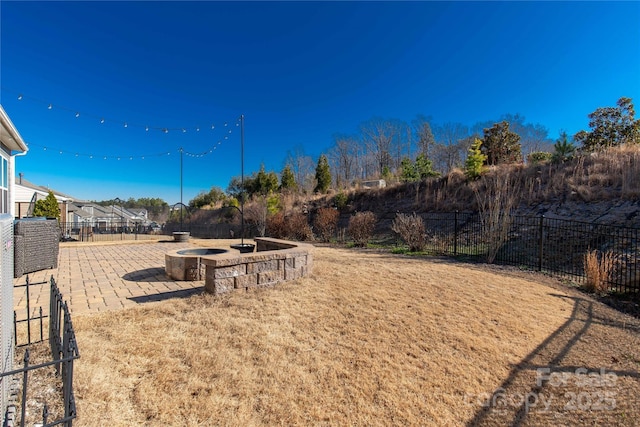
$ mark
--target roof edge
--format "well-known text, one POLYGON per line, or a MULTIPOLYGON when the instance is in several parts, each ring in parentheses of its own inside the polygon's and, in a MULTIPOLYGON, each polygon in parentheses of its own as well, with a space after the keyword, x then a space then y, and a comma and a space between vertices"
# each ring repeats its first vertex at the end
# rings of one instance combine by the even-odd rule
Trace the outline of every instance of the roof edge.
POLYGON ((23 152, 27 152, 28 148, 26 144, 22 138, 14 125, 8 116, 1 104, 0 105, 0 125, 4 131, 8 134, 8 139, 4 140, 5 132, 3 132, 2 138, 2 143, 7 146, 10 150, 23 152))

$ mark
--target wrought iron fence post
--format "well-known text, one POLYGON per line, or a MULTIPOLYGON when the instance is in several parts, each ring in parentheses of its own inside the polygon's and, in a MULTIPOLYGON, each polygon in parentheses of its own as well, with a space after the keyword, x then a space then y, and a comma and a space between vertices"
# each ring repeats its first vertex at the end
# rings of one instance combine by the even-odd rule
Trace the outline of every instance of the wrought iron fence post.
POLYGON ((29 277, 27 274, 26 279, 26 298, 27 320, 27 341, 30 346, 31 343, 31 339, 30 341, 31 336, 30 327, 30 302, 29 277))
POLYGON ((17 318, 17 314, 15 310, 14 312, 14 344, 17 348, 18 343, 17 330, 17 322, 18 324, 17 318))
POLYGON ((47 424, 48 414, 48 408, 47 404, 45 404, 43 410, 43 415, 42 413, 43 421, 42 425, 44 426, 47 424))
POLYGON ((540 215, 539 226, 539 254, 538 267, 538 271, 542 271, 543 259, 544 229, 544 215, 540 215))
POLYGON ((454 256, 457 256, 457 252, 458 234, 458 210, 456 210, 454 216, 454 256))
POLYGON ((25 423, 27 395, 28 372, 29 360, 30 356, 29 354, 29 350, 27 347, 23 361, 24 361, 23 384, 22 393, 21 422, 20 426, 24 427, 25 423))

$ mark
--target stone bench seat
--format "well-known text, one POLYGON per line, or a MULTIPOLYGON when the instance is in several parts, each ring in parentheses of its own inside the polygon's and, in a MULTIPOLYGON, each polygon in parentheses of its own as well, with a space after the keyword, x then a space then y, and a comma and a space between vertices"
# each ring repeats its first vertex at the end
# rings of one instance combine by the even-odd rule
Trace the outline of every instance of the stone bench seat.
POLYGON ((253 287, 273 285, 280 282, 298 279, 311 273, 313 262, 313 246, 309 244, 269 238, 255 238, 257 252, 240 254, 232 252, 216 255, 206 255, 201 257, 200 261, 205 267, 205 291, 214 294, 226 293, 235 289, 247 289, 253 287))

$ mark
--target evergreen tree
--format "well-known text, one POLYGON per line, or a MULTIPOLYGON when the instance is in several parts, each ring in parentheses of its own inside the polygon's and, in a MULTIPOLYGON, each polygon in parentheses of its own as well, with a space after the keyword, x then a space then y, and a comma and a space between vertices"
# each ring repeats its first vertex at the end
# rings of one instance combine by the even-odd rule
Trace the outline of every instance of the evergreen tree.
POLYGON ((482 140, 476 137, 473 144, 472 144, 465 162, 465 174, 468 179, 474 180, 480 177, 483 171, 484 165, 486 161, 487 157, 482 151, 482 140))
POLYGON ((36 201, 33 214, 36 217, 43 217, 60 219, 60 209, 56 198, 53 192, 49 191, 47 196, 45 199, 36 201))
POLYGON ((277 175, 273 172, 265 172, 264 164, 263 166, 262 164, 260 170, 253 180, 253 187, 251 192, 252 194, 257 193, 261 195, 267 195, 274 192, 278 189, 278 180, 277 175))
POLYGON ((423 180, 429 177, 439 176, 437 172, 433 171, 432 162, 422 153, 417 156, 415 163, 408 158, 404 158, 401 162, 401 167, 400 178, 403 183, 413 183, 417 200, 420 186, 423 180))
POLYGON ((640 143, 640 119, 636 120, 634 106, 631 99, 622 97, 617 101, 617 107, 604 107, 596 109, 593 113, 589 114, 589 126, 592 130, 589 132, 582 130, 573 137, 575 141, 581 143, 586 151, 594 151, 620 145, 627 143, 640 143))
POLYGON ((574 144, 568 140, 568 136, 566 132, 562 131, 559 138, 554 145, 554 152, 552 155, 552 161, 557 162, 564 162, 572 158, 575 152, 576 148, 574 144))
POLYGON ((484 130, 484 139, 481 147, 482 151, 487 157, 486 161, 488 165, 495 165, 518 162, 522 161, 522 156, 520 140, 520 136, 514 132, 509 130, 509 124, 506 120, 495 124, 490 128, 484 130))
POLYGON ((295 180, 295 176, 290 166, 287 164, 283 170, 281 174, 281 180, 280 189, 284 191, 289 190, 293 191, 297 188, 297 184, 295 180))
POLYGON ((314 192, 326 193, 329 188, 331 184, 332 179, 329 165, 327 157, 323 153, 320 157, 317 164, 315 178, 317 183, 315 189, 314 187, 314 192))

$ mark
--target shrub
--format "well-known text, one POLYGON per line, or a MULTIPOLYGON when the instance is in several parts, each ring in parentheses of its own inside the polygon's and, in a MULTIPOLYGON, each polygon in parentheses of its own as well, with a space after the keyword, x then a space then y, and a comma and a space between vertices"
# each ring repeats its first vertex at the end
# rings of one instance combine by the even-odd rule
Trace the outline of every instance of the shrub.
POLYGON ((284 213, 280 212, 276 214, 267 218, 266 225, 266 231, 269 236, 275 238, 283 239, 287 238, 288 231, 284 213))
POLYGON ((301 213, 295 213, 290 216, 286 218, 288 237, 293 240, 301 241, 312 240, 313 238, 313 234, 311 228, 305 215, 301 213))
POLYGON ((280 212, 267 219, 266 228, 269 236, 275 238, 297 240, 299 241, 312 240, 313 236, 312 230, 307 221, 307 217, 299 212, 286 217, 283 212, 280 212))
POLYGON ((610 251, 604 253, 600 253, 596 250, 590 250, 584 256, 584 268, 586 275, 585 289, 590 292, 593 292, 599 294, 603 294, 607 292, 609 285, 608 285, 613 275, 617 261, 615 254, 610 251))
POLYGON ((339 210, 343 210, 347 207, 348 201, 348 195, 341 191, 334 196, 334 201, 335 205, 339 210))
POLYGON ((413 215, 409 215, 398 213, 392 223, 391 229, 398 234, 409 247, 409 252, 418 252, 423 250, 426 244, 426 235, 424 222, 422 218, 413 213, 413 215))
POLYGON ((549 152, 543 152, 539 151, 537 152, 533 152, 527 155, 527 159, 528 163, 533 164, 537 164, 546 163, 552 160, 553 154, 549 152))
POLYGON ((328 208, 322 208, 318 210, 317 215, 314 222, 315 229, 319 238, 323 241, 328 242, 334 235, 336 230, 339 217, 339 213, 336 209, 328 208))
POLYGON ((47 197, 44 199, 36 201, 33 213, 33 217, 38 217, 57 218, 59 221, 61 212, 59 207, 58 202, 53 192, 49 191, 47 197))
POLYGON ((357 246, 366 246, 372 235, 376 224, 376 217, 374 213, 369 211, 364 212, 359 212, 350 218, 347 231, 349 235, 354 241, 357 246))

